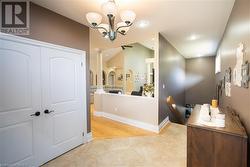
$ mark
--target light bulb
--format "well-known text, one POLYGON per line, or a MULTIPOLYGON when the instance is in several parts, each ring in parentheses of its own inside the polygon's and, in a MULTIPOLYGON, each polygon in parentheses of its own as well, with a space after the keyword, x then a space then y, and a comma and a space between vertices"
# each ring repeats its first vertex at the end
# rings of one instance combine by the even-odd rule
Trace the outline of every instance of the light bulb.
POLYGON ((96 26, 100 24, 102 20, 102 16, 99 14, 94 12, 90 12, 86 14, 87 21, 91 24, 91 25, 96 26))
POLYGON ((121 18, 123 22, 127 23, 125 24, 133 23, 134 19, 135 21, 136 15, 133 11, 129 10, 124 10, 126 11, 122 11, 120 15, 121 18))
POLYGON ((115 2, 111 0, 107 1, 109 2, 105 2, 102 6, 102 9, 103 13, 105 16, 110 15, 115 16, 117 12, 117 8, 115 2))

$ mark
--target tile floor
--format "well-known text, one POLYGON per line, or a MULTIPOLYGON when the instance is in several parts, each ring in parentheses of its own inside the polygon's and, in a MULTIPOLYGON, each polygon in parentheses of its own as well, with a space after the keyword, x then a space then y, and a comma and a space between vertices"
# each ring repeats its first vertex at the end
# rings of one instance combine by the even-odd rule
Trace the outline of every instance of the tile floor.
POLYGON ((57 158, 47 163, 42 167, 186 167, 186 132, 187 130, 185 126, 172 123, 169 123, 161 132, 159 135, 147 136, 128 137, 122 138, 106 139, 94 140, 84 145, 80 146, 57 158))

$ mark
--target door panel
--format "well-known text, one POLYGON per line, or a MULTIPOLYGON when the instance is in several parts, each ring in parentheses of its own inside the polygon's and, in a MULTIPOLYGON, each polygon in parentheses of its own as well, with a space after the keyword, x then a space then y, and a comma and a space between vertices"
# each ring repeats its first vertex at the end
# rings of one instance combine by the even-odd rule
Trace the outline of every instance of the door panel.
POLYGON ((63 143, 61 142, 67 141, 72 139, 76 136, 77 136, 79 125, 74 123, 75 120, 77 120, 78 115, 77 111, 71 111, 73 112, 68 112, 56 115, 55 117, 54 115, 54 132, 53 145, 57 145, 63 143), (67 121, 67 125, 66 123, 67 121), (63 128, 63 132, 62 130, 63 128))
POLYGON ((29 70, 30 57, 27 55, 23 53, 12 50, 1 50, 1 66, 3 69, 1 78, 3 79, 3 82, 1 82, 1 86, 2 92, 5 95, 3 99, 1 99, 0 112, 4 111, 8 111, 12 110, 17 109, 27 108, 31 106, 31 84, 30 80, 31 75, 29 75, 30 71, 29 70))
POLYGON ((83 56, 69 51, 53 49, 42 47, 41 51, 42 65, 42 82, 43 86, 42 101, 43 110, 47 109, 54 112, 45 115, 46 119, 47 133, 47 137, 44 138, 49 146, 48 154, 47 155, 49 160, 83 143, 83 126, 84 110, 82 106, 83 100, 81 94, 83 94, 81 87, 84 86, 82 82, 81 77, 85 77, 81 63, 83 60, 83 56))
POLYGON ((28 122, 24 122, 13 125, 7 127, 1 128, 0 132, 1 136, 1 150, 5 150, 6 151, 2 152, 1 157, 3 159, 1 163, 4 164, 12 164, 16 162, 24 160, 28 158, 32 158, 33 153, 33 149, 32 142, 33 144, 32 130, 33 124, 32 126, 32 121, 26 121, 28 122), (14 149, 9 149, 11 148, 16 148, 14 149))
POLYGON ((39 142, 39 138, 37 138, 39 131, 36 131, 37 124, 36 122, 37 118, 29 116, 33 113, 41 109, 40 86, 40 48, 35 46, 4 40, 0 39, 0 141, 0 164, 9 165, 25 165, 30 164, 34 165, 40 160, 36 159, 37 151, 36 147, 39 142))
POLYGON ((50 69, 51 67, 50 74, 50 81, 52 100, 52 104, 56 104, 61 102, 65 102, 74 101, 76 96, 75 96, 77 89, 77 82, 75 74, 76 66, 75 68, 75 63, 73 60, 66 58, 53 58, 53 56, 50 60, 50 69), (63 68, 63 69, 60 68, 64 67, 63 68))

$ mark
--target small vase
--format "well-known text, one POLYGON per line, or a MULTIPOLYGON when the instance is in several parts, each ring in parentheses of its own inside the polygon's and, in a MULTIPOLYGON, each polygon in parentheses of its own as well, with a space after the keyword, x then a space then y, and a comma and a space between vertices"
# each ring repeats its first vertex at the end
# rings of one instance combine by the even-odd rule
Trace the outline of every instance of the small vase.
POLYGON ((152 97, 152 93, 151 92, 147 92, 145 93, 147 97, 152 97))

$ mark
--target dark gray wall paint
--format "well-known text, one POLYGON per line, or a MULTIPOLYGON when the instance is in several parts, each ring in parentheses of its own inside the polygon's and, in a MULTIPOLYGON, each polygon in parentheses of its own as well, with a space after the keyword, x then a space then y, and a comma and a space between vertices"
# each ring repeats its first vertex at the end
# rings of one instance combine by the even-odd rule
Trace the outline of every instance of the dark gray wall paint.
MULTIPOLYGON (((89 110, 89 54, 89 28, 86 26, 76 22, 47 9, 37 5, 31 2, 30 7, 30 36, 23 36, 33 39, 46 42, 78 49, 86 51, 87 57, 86 61, 87 61, 86 73, 87 81, 87 99, 88 103, 87 110, 88 112, 89 110)), ((88 132, 90 132, 90 116, 89 111, 88 114, 88 132)))
POLYGON ((186 82, 185 103, 187 104, 199 104, 210 103, 212 99, 216 97, 215 75, 215 58, 214 56, 212 57, 204 57, 196 58, 186 59, 186 82))
POLYGON ((159 116, 158 121, 159 125, 168 115, 170 119, 170 120, 174 122, 175 122, 174 118, 168 109, 166 102, 166 98, 171 95, 175 100, 178 105, 182 105, 182 107, 185 103, 185 89, 184 85, 185 81, 185 61, 184 57, 169 43, 160 33, 159 38, 159 116), (163 85, 165 85, 165 88, 163 88, 163 85))
MULTIPOLYGON (((225 74, 225 70, 229 67, 234 68, 236 61, 235 53, 239 43, 242 42, 245 46, 245 52, 244 59, 250 61, 250 0, 236 0, 230 17, 224 35, 219 48, 221 55, 221 71, 216 77, 217 82, 222 79, 225 74)), ((226 97, 223 95, 220 102, 220 106, 229 106, 235 109, 238 113, 244 125, 247 130, 249 139, 249 144, 250 142, 250 88, 247 89, 238 87, 232 85, 231 97, 226 97)), ((250 161, 250 144, 248 145, 248 160, 250 161)), ((250 166, 250 162, 249 161, 247 166, 250 166)))

